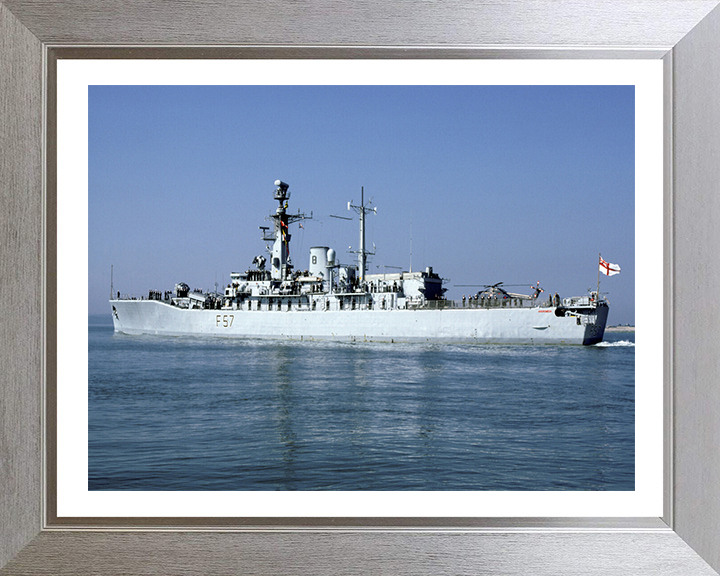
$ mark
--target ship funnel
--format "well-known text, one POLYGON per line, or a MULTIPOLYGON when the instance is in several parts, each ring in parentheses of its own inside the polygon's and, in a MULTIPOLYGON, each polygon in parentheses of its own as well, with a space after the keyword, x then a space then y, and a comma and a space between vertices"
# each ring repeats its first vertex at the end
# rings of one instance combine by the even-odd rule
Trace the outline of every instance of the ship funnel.
POLYGON ((310 259, 308 271, 311 276, 318 277, 323 277, 325 276, 328 263, 329 252, 335 253, 326 246, 310 247, 310 259))

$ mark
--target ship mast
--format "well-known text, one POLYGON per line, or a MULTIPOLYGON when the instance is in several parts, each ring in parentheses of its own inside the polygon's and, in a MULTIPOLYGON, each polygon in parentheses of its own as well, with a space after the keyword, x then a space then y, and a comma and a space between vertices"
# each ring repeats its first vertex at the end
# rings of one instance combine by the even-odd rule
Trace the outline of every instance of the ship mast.
POLYGON ((274 236, 268 237, 263 233, 263 240, 274 240, 271 256, 271 269, 272 279, 282 281, 288 279, 291 274, 292 266, 289 255, 289 245, 291 237, 289 230, 289 225, 299 220, 312 219, 312 212, 309 217, 300 213, 292 215, 287 213, 288 201, 290 196, 289 185, 277 179, 275 185, 274 197, 279 203, 276 213, 270 216, 274 222, 274 236))
POLYGON ((372 213, 377 214, 377 208, 372 208, 369 206, 372 202, 372 198, 367 205, 364 202, 364 187, 361 187, 361 202, 359 206, 353 205, 351 200, 348 204, 348 210, 354 209, 359 214, 360 224, 360 246, 357 252, 358 256, 358 264, 359 278, 360 282, 365 282, 366 262, 366 255, 374 255, 374 252, 370 252, 365 249, 365 215, 368 213, 372 213))

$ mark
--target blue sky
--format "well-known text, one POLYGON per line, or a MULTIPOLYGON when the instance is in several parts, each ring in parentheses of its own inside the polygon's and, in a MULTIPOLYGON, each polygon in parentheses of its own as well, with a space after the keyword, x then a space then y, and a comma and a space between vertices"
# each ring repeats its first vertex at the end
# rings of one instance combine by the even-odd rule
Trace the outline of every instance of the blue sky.
POLYGON ((358 223, 330 218, 330 214, 349 216, 347 201, 359 202, 361 185, 379 213, 368 217, 366 241, 378 251, 370 260, 369 272, 382 271, 381 264, 417 269, 430 266, 448 281, 450 299, 474 289, 452 287, 457 284, 535 284, 561 296, 580 295, 596 285, 598 254, 622 267, 621 275, 601 278, 601 291, 607 292, 611 305, 609 324, 634 324, 635 100, 634 86, 90 86, 89 99, 89 314, 107 313, 112 264, 116 291, 146 296, 149 289, 171 290, 178 281, 209 290, 228 281, 230 272, 248 270, 254 256, 266 252, 258 228, 277 205, 272 196, 276 178, 291 184, 290 211, 313 212, 314 220, 292 230, 291 256, 297 269, 307 269, 309 247, 328 244, 346 264, 356 260, 347 247, 358 247, 358 223))

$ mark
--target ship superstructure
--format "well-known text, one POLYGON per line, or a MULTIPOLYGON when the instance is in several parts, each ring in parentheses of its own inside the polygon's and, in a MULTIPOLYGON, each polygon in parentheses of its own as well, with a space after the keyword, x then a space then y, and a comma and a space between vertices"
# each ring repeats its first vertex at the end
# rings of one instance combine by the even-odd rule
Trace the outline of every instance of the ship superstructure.
POLYGON ((296 270, 290 257, 291 224, 313 218, 302 213, 289 214, 289 185, 277 179, 274 194, 279 206, 269 218, 274 228, 260 226, 263 241, 271 242, 269 269, 264 255, 252 259, 253 268, 243 272, 233 272, 223 293, 191 290, 186 283, 177 283, 174 292, 151 290, 146 298, 122 297, 113 293, 110 300, 115 330, 129 334, 206 335, 227 337, 392 342, 433 341, 491 343, 564 344, 593 344, 602 341, 608 313, 608 303, 596 291, 584 296, 560 300, 558 296, 543 299, 538 285, 531 295, 508 292, 501 283, 485 287, 469 298, 455 301, 445 299, 444 280, 430 267, 417 271, 368 274, 364 231, 366 215, 377 211, 366 204, 362 192, 360 205, 348 204, 348 209, 360 214, 360 244, 357 264, 343 265, 339 262, 336 251, 328 246, 310 247, 307 270, 296 270))

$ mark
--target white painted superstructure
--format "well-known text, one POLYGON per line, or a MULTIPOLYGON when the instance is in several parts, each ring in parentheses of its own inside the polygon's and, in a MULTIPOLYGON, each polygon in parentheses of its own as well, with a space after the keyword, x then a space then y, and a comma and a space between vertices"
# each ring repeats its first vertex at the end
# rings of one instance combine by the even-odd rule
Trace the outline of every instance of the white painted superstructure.
POLYGON ((357 266, 342 266, 337 262, 335 251, 327 246, 311 247, 307 271, 295 271, 289 257, 290 223, 310 218, 301 214, 287 214, 289 194, 287 184, 277 180, 274 197, 280 204, 273 216, 274 232, 270 235, 269 228, 263 227, 263 240, 274 242, 270 251, 270 270, 265 270, 265 257, 259 256, 252 260, 257 269, 231 274, 231 281, 222 294, 193 291, 184 283, 177 283, 174 292, 150 291, 147 300, 117 296, 110 301, 115 330, 126 334, 193 335, 244 338, 386 342, 449 342, 555 344, 593 344, 602 340, 607 319, 608 305, 595 291, 584 297, 567 298, 560 302, 557 295, 541 302, 539 286, 533 296, 509 293, 499 284, 487 287, 468 300, 450 301, 444 298, 443 280, 429 267, 422 271, 367 275, 364 235, 365 214, 376 211, 361 202, 360 206, 347 205, 360 214, 361 242, 357 266))

